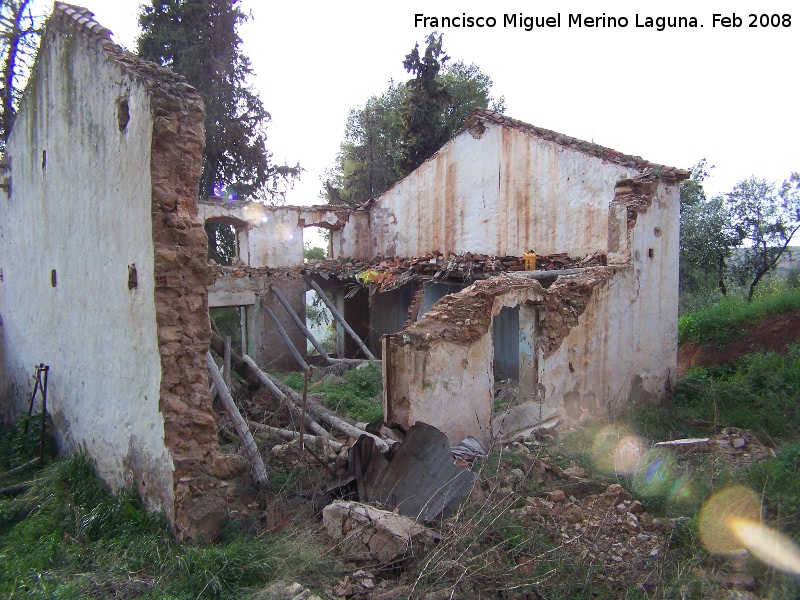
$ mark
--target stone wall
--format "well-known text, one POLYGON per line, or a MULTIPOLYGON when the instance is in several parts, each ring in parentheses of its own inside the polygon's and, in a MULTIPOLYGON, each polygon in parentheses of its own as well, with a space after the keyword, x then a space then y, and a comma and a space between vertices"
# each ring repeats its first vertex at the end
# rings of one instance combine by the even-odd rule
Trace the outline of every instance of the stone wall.
POLYGON ((205 359, 210 337, 207 296, 206 235, 197 214, 197 195, 204 138, 202 102, 197 92, 171 71, 146 62, 114 45, 89 11, 56 2, 6 151, 14 187, 2 203, 0 309, 3 325, 4 363, 14 413, 24 410, 33 366, 41 361, 50 366, 48 405, 61 451, 85 450, 113 488, 136 486, 150 508, 162 510, 181 536, 214 538, 224 517, 246 497, 236 481, 225 482, 245 468, 237 458, 219 455, 205 359))

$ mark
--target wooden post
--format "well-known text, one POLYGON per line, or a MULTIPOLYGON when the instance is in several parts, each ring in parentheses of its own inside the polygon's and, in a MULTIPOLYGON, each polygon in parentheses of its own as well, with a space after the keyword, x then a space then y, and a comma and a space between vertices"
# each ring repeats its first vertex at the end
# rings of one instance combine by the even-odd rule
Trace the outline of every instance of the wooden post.
POLYGON ((317 293, 336 319, 342 325, 345 330, 356 342, 365 354, 370 360, 378 360, 360 338, 352 329, 346 321, 343 316, 329 299, 325 293, 317 283, 306 276, 306 280, 317 293))
POLYGON ((225 334, 224 341, 223 369, 222 373, 224 382, 230 391, 231 388, 231 336, 225 334))
POLYGON ((278 289, 274 285, 270 285, 270 289, 275 295, 298 327, 317 350, 324 360, 330 364, 332 364, 331 359, 310 331, 297 315, 291 306, 278 289))
POLYGON ((307 370, 309 366, 308 365, 289 337, 288 334, 271 309, 266 306, 266 311, 279 333, 283 340, 289 348, 302 369, 307 370))
POLYGON ((241 415, 234 402, 210 351, 207 351, 207 363, 210 375, 216 387, 225 408, 232 421, 237 432, 244 445, 245 451, 252 465, 253 477, 257 487, 265 487, 268 483, 268 478, 262 458, 247 424, 241 415))

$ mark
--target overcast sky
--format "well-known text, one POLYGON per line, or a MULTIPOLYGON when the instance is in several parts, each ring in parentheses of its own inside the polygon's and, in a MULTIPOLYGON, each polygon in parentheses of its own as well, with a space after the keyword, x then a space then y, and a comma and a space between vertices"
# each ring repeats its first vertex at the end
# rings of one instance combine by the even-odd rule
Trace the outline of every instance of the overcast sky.
MULTIPOLYGON (((386 90, 389 79, 407 80, 402 58, 432 30, 415 24, 415 15, 493 17, 498 21, 494 28, 437 28, 444 33, 444 48, 451 58, 475 63, 494 80, 493 94, 505 96, 508 116, 661 163, 687 168, 705 156, 715 167, 706 188, 712 193, 727 191, 736 181, 754 175, 780 181, 800 168, 797 67, 800 50, 800 10, 796 1, 748 2, 725 0, 651 2, 612 0, 548 3, 402 0, 397 2, 274 2, 243 0, 242 7, 253 16, 240 30, 244 51, 252 60, 254 83, 273 119, 268 130, 268 146, 277 162, 300 163, 307 171, 287 199, 290 204, 318 203, 321 174, 334 160, 341 141, 349 109, 386 90), (525 29, 503 26, 504 14, 529 16, 561 16, 561 27, 525 29), (628 27, 569 27, 569 15, 627 17, 628 27), (694 17, 702 27, 666 29, 636 27, 648 17, 694 17), (741 27, 713 27, 714 14, 741 17, 741 27), (754 9, 779 27, 749 27, 754 9)), ((83 0, 99 22, 112 30, 116 42, 135 50, 139 0, 83 0)))

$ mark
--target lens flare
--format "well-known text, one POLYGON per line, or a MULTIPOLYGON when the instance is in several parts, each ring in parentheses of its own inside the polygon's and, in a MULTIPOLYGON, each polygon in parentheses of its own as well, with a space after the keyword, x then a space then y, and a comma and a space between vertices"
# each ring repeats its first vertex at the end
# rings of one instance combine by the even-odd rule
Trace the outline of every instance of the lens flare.
POLYGON ((667 452, 660 450, 650 450, 642 457, 637 466, 632 482, 633 487, 637 493, 650 498, 670 495, 670 491, 676 483, 676 475, 677 467, 675 459, 667 452))
POLYGON ((643 440, 623 427, 610 425, 601 429, 595 437, 592 447, 592 455, 598 468, 606 472, 611 472, 623 475, 629 475, 633 474, 646 450, 646 446, 643 440))
POLYGON ((761 521, 761 502, 757 495, 750 489, 742 486, 732 486, 715 494, 708 499, 700 511, 698 523, 698 530, 702 542, 709 551, 716 554, 727 555, 747 548, 740 537, 734 531, 731 524, 735 519, 758 523, 761 521))
POLYGON ((669 494, 669 499, 674 502, 680 503, 689 502, 695 499, 695 492, 690 478, 685 475, 681 475, 672 485, 669 494))
POLYGON ((788 537, 774 529, 766 526, 760 522, 741 517, 733 517, 727 522, 733 534, 741 543, 747 549, 757 558, 769 566, 786 573, 795 575, 800 574, 800 549, 788 537))

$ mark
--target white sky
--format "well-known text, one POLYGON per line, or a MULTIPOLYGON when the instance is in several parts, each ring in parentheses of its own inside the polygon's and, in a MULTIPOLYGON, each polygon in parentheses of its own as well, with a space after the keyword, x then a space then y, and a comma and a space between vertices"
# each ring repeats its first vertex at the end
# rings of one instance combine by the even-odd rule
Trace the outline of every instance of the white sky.
MULTIPOLYGON (((286 201, 291 204, 316 204, 323 170, 333 162, 341 142, 349 109, 386 90, 388 79, 407 80, 402 64, 404 56, 433 29, 413 26, 415 12, 431 16, 493 16, 499 21, 495 29, 443 29, 445 51, 453 58, 475 63, 494 80, 493 94, 505 96, 508 116, 661 163, 687 168, 704 156, 716 167, 705 187, 711 194, 729 190, 736 181, 753 175, 781 181, 800 168, 797 67, 800 48, 800 4, 787 1, 694 0, 651 3, 616 0, 552 3, 401 0, 397 2, 273 2, 242 0, 242 6, 253 18, 240 29, 244 51, 251 59, 255 74, 253 81, 273 119, 268 130, 268 147, 277 162, 299 163, 307 170, 286 201), (628 28, 586 29, 566 26, 568 14, 627 16, 628 28), (703 27, 660 31, 634 26, 638 10, 639 18, 663 16, 695 17, 703 27), (521 13, 527 16, 562 16, 561 28, 541 29, 503 28, 503 14, 521 13), (748 14, 752 12, 791 15, 791 28, 750 28, 748 14), (713 13, 741 16, 741 28, 712 27, 713 13)), ((98 21, 113 31, 116 42, 135 50, 139 0, 72 0, 94 11, 98 21)))

